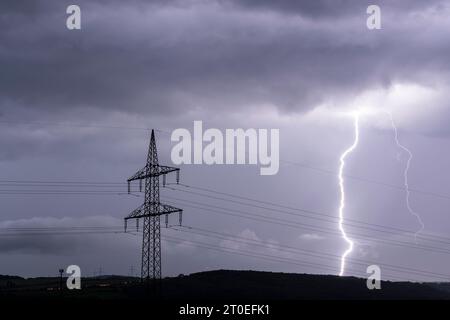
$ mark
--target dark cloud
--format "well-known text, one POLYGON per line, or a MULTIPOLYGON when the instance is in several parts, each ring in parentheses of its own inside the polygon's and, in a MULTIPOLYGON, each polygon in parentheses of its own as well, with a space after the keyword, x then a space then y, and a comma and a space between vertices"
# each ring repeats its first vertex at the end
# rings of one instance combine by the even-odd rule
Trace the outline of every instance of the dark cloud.
MULTIPOLYGON (((229 7, 229 2, 187 2, 184 6, 177 2, 135 2, 133 7, 120 2, 81 1, 83 24, 81 32, 65 30, 65 6, 61 3, 53 6, 46 2, 43 6, 47 10, 34 10, 33 19, 24 11, 20 17, 5 10, 0 14, 5 24, 0 32, 2 75, 0 79, 0 95, 19 105, 58 112, 75 108, 93 108, 150 114, 155 113, 174 114, 181 109, 201 108, 225 111, 245 107, 269 104, 286 111, 300 111, 310 109, 323 102, 331 101, 375 87, 385 87, 396 81, 422 81, 431 73, 436 78, 449 76, 442 68, 448 64, 448 46, 436 35, 442 16, 437 17, 437 25, 425 29, 422 24, 433 18, 433 13, 419 21, 408 15, 424 7, 424 2, 402 2, 394 6, 383 2, 383 29, 379 31, 368 31, 365 26, 365 11, 347 2, 315 1, 244 1, 229 7), (312 18, 325 15, 327 20, 305 19, 274 14, 277 9, 283 12, 301 12, 312 18), (259 14, 259 8, 267 8, 267 14, 259 14), (341 12, 348 14, 347 18, 341 19, 341 12)), ((428 3, 428 8, 438 8, 438 3, 428 3)), ((20 10, 17 4, 13 12, 20 10)))
POLYGON ((297 15, 312 18, 329 18, 334 19, 357 15, 366 12, 367 7, 374 4, 380 6, 384 9, 391 10, 399 10, 408 11, 421 10, 431 6, 443 4, 443 0, 435 0, 426 2, 418 0, 403 0, 395 1, 383 0, 374 2, 369 0, 328 0, 306 1, 284 0, 277 1, 263 0, 222 0, 221 3, 230 3, 238 7, 250 9, 250 10, 257 9, 264 10, 270 12, 277 11, 284 14, 297 15))
POLYGON ((222 3, 231 3, 242 8, 266 10, 271 12, 278 11, 285 14, 300 15, 313 18, 334 17, 344 16, 353 13, 364 11, 370 3, 367 1, 361 1, 355 0, 351 1, 341 0, 329 0, 307 1, 295 1, 289 0, 273 1, 244 0, 228 1, 226 0, 222 3))

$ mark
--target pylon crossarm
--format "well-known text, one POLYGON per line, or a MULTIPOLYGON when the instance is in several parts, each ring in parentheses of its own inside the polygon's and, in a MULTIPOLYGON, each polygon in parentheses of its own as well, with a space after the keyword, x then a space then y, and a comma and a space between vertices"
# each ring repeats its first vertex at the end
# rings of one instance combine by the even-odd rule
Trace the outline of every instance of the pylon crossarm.
POLYGON ((127 180, 128 182, 136 180, 145 179, 146 173, 146 167, 144 167, 137 172, 127 180))
POLYGON ((132 219, 140 218, 144 216, 144 205, 141 205, 141 206, 133 211, 126 217, 125 216, 125 220, 132 219))
POLYGON ((160 175, 167 174, 171 172, 179 171, 180 169, 178 168, 166 166, 159 166, 160 173, 159 173, 160 175))
POLYGON ((174 207, 166 204, 160 204, 160 211, 159 213, 160 215, 173 213, 178 212, 182 212, 183 210, 179 208, 174 207))
POLYGON ((166 166, 152 165, 152 169, 157 169, 155 170, 148 170, 147 172, 147 166, 141 169, 132 176, 127 180, 128 182, 145 179, 151 177, 153 177, 167 174, 171 172, 179 171, 180 169, 178 168, 166 166), (152 173, 147 173, 150 172, 152 173))

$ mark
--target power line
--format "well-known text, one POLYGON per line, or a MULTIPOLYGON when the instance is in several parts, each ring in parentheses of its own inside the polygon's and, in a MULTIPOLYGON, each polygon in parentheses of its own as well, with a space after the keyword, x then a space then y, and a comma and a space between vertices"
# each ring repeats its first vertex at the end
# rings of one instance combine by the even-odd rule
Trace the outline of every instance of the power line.
MULTIPOLYGON (((330 259, 339 261, 341 257, 337 255, 325 253, 321 253, 311 250, 306 250, 297 248, 290 246, 278 244, 275 245, 271 244, 267 244, 261 241, 244 237, 236 236, 224 233, 188 226, 190 227, 185 226, 181 228, 186 228, 190 230, 185 230, 174 227, 169 229, 181 232, 191 233, 224 240, 230 240, 239 243, 255 245, 255 241, 258 246, 266 248, 277 247, 276 249, 288 252, 296 252, 303 255, 318 257, 324 259, 330 260, 330 259), (205 233, 213 234, 213 236, 203 234, 205 233), (191 230, 198 230, 201 232, 196 232, 191 230)), ((408 267, 391 265, 392 264, 379 263, 379 265, 391 270, 396 271, 404 272, 412 274, 421 275, 433 276, 447 280, 450 280, 450 275, 439 273, 416 269, 408 267)), ((372 263, 362 259, 350 258, 351 261, 356 264, 366 266, 372 263)))
MULTIPOLYGON (((0 231, 5 230, 23 230, 20 232, 16 231, 13 233, 4 234, 0 232, 0 236, 45 235, 49 235, 98 234, 124 234, 123 230, 119 231, 122 227, 108 226, 94 226, 90 227, 86 226, 74 226, 70 227, 56 227, 6 228, 0 229, 0 231), (31 229, 31 232, 22 232, 27 229, 31 229), (87 231, 80 231, 80 229, 87 229, 87 231), (40 229, 44 232, 35 232, 40 229), (109 231, 101 231, 104 230, 111 230, 109 231)), ((238 239, 233 241, 244 243, 243 241, 257 242, 264 244, 263 242, 257 240, 204 229, 192 227, 184 227, 189 230, 182 230, 171 227, 169 230, 179 231, 189 233, 197 234, 208 237, 214 237, 210 235, 205 235, 204 233, 216 234, 223 237, 215 237, 221 239, 238 239), (192 231, 193 228, 201 232, 192 231)), ((389 267, 386 269, 397 269, 390 271, 399 272, 398 269, 402 272, 419 275, 434 276, 446 279, 450 279, 450 276, 438 273, 406 267, 386 264, 382 263, 380 265, 389 267), (409 272, 405 272, 405 270, 409 270, 409 272)), ((301 253, 299 254, 314 256, 330 260, 328 257, 332 257, 331 259, 336 260, 339 256, 332 254, 297 248, 285 245, 277 244, 276 247, 285 251, 295 251, 301 253)), ((363 263, 370 263, 360 259, 350 259, 360 265, 363 263)), ((267 244, 263 247, 270 248, 267 244)), ((276 257, 282 259, 287 259, 283 257, 276 257)), ((273 247, 275 245, 269 245, 273 247)))
MULTIPOLYGON (((185 190, 181 190, 176 188, 171 187, 167 187, 168 190, 177 191, 197 195, 204 197, 210 198, 216 200, 231 202, 237 204, 261 209, 270 211, 274 211, 286 214, 295 216, 299 216, 311 219, 325 221, 325 222, 336 223, 337 217, 333 215, 321 212, 303 209, 299 208, 289 207, 265 201, 233 195, 228 193, 223 193, 229 196, 244 199, 255 202, 265 204, 286 208, 290 210, 303 212, 304 213, 310 214, 310 216, 278 209, 274 208, 270 208, 263 206, 251 204, 224 198, 212 196, 205 194, 185 190), (315 217, 317 215, 327 217, 325 218, 315 217)), ((395 231, 408 233, 412 233, 412 231, 399 228, 364 222, 359 220, 351 219, 345 219, 351 222, 349 224, 347 221, 346 225, 362 228, 369 229, 366 227, 358 226, 353 223, 366 225, 373 226, 372 230, 378 231, 379 228, 388 229, 395 231)), ((431 238, 435 238, 444 239, 450 241, 450 238, 436 235, 422 234, 420 237, 423 239, 428 240, 426 237, 431 238)), ((216 191, 211 190, 212 193, 216 191)), ((430 240, 431 241, 438 241, 436 240, 430 240)), ((448 241, 443 243, 449 243, 448 241)))
MULTIPOLYGON (((264 219, 268 219, 278 221, 282 221, 284 222, 297 224, 300 222, 295 221, 277 218, 277 219, 263 215, 256 214, 228 208, 225 208, 208 204, 205 204, 189 200, 182 199, 174 197, 166 196, 167 199, 171 199, 176 201, 180 201, 197 205, 200 205, 209 210, 209 208, 215 209, 224 210, 231 212, 241 213, 246 215, 251 214, 264 219)), ((380 230, 375 229, 377 228, 370 228, 362 226, 357 226, 349 224, 350 226, 362 229, 370 230, 378 232, 388 233, 389 234, 398 235, 398 234, 390 231, 380 230)), ((446 244, 450 244, 450 242, 428 239, 424 237, 420 238, 425 240, 433 242, 437 242, 446 244)), ((300 224, 308 226, 308 225, 300 223, 300 224)), ((322 227, 317 226, 318 229, 322 227)), ((328 227, 326 230, 330 230, 328 227)))
MULTIPOLYGON (((23 185, 26 183, 32 186, 44 184, 50 184, 53 186, 65 183, 69 184, 67 186, 74 184, 77 186, 96 186, 107 187, 108 190, 48 190, 0 189, 0 195, 124 195, 124 192, 120 192, 121 188, 125 183, 106 182, 76 181, 56 181, 30 180, 26 181, 12 180, 0 180, 0 184, 6 182, 23 185), (118 187, 117 192, 109 189, 118 187)), ((304 215, 300 215, 309 219, 321 220, 327 222, 331 220, 315 217, 315 215, 321 215, 336 221, 337 217, 333 215, 315 211, 288 206, 277 203, 255 199, 256 198, 245 197, 208 188, 184 184, 183 187, 189 188, 236 198, 283 208, 290 210, 300 211, 309 214, 314 215, 313 217, 304 215)), ((404 229, 365 222, 354 219, 347 219, 350 226, 361 227, 353 224, 354 223, 371 226, 370 230, 378 231, 379 228, 406 233, 412 233, 412 231, 404 229)), ((426 237, 423 239, 432 238, 450 240, 450 238, 436 235, 426 234, 422 234, 426 237)), ((299 215, 299 214, 277 210, 279 212, 292 215, 299 215)), ((213 199, 224 200, 223 198, 215 198, 213 199)), ((135 193, 131 195, 137 196, 135 193)), ((198 193, 192 193, 198 195, 198 193)), ((182 191, 177 189, 177 191, 182 191)))
MULTIPOLYGON (((317 215, 322 215, 330 218, 333 220, 312 216, 308 216, 282 210, 253 205, 246 203, 238 202, 228 199, 213 197, 204 194, 171 188, 169 189, 173 190, 191 193, 219 200, 227 201, 248 206, 251 206, 266 210, 280 212, 286 214, 298 216, 302 216, 306 218, 324 221, 328 223, 335 223, 336 217, 315 211, 308 210, 280 205, 279 206, 287 208, 290 210, 295 210, 317 215)), ((87 191, 52 191, 49 190, 45 191, 32 191, 28 190, 23 192, 17 192, 16 190, 0 191, 0 194, 18 194, 41 195, 127 195, 124 193, 109 191, 99 191, 95 190, 87 191)), ((380 228, 403 232, 411 232, 411 231, 403 229, 367 223, 356 220, 349 219, 350 223, 348 223, 349 226, 385 233, 396 234, 392 232, 380 229, 380 228), (353 224, 352 222, 367 225, 370 227, 366 227, 353 224)), ((189 186, 189 187, 227 195, 227 196, 236 197, 250 201, 269 204, 270 205, 279 205, 274 203, 235 195, 199 187, 189 186)), ((424 235, 420 237, 424 240, 444 243, 449 244, 445 241, 433 240, 428 238, 445 239, 449 240, 449 238, 435 235, 424 235)), ((130 194, 134 196, 139 196, 135 194, 130 194)), ((264 215, 263 218, 267 218, 264 215)))
POLYGON ((1 192, 0 190, 0 195, 50 195, 54 196, 55 195, 97 195, 95 196, 102 195, 129 195, 128 193, 124 192, 81 192, 83 191, 77 192, 1 192))
MULTIPOLYGON (((317 269, 327 270, 336 273, 338 269, 328 265, 308 262, 301 260, 275 256, 247 251, 221 247, 196 241, 164 235, 163 237, 166 241, 170 241, 179 243, 181 240, 183 244, 191 245, 199 247, 214 250, 216 251, 232 253, 248 257, 252 257, 268 261, 271 261, 296 265, 310 267, 317 269)), ((361 276, 362 277, 366 276, 355 270, 349 269, 352 274, 361 276)), ((415 280, 411 279, 401 278, 401 279, 414 282, 415 280)), ((385 273, 384 274, 390 277, 394 277, 390 275, 385 273)))
MULTIPOLYGON (((205 243, 199 242, 194 242, 188 239, 184 239, 176 237, 163 235, 162 237, 165 241, 173 243, 179 243, 181 242, 185 245, 202 248, 209 250, 247 257, 250 257, 273 262, 312 267, 333 272, 335 273, 336 269, 331 266, 321 264, 321 265, 313 263, 281 257, 264 255, 257 254, 253 252, 244 252, 231 248, 226 248, 205 243)), ((387 273, 383 273, 383 276, 388 276, 391 280, 404 281, 409 281, 414 282, 414 279, 400 278, 398 276, 394 276, 387 273)), ((42 283, 36 284, 29 286, 27 284, 26 288, 31 287, 38 287, 51 285, 55 285, 54 281, 47 283, 42 283)), ((367 276, 355 270, 351 270, 354 275, 358 275, 363 278, 367 276)), ((94 283, 100 281, 97 279, 91 278, 93 279, 85 279, 94 283)), ((21 288, 12 288, 7 290, 9 291, 19 290, 21 288)), ((136 235, 134 234, 126 233, 129 235, 136 235)))
POLYGON ((21 236, 40 236, 45 235, 49 236, 60 235, 74 235, 95 234, 117 234, 124 233, 123 230, 119 231, 120 230, 114 231, 102 231, 96 230, 94 231, 64 231, 56 232, 58 231, 44 232, 32 232, 10 233, 0 233, 1 238, 2 237, 21 236))
MULTIPOLYGON (((41 125, 52 125, 64 127, 88 127, 106 129, 142 130, 149 131, 152 129, 146 127, 127 126, 117 125, 88 124, 76 123, 77 124, 61 122, 44 122, 34 121, 0 120, 0 123, 9 124, 18 124, 41 125)), ((346 174, 344 174, 345 177, 352 180, 357 180, 366 183, 374 184, 399 190, 406 190, 404 186, 395 185, 362 177, 346 174)), ((337 172, 332 170, 316 167, 293 161, 287 160, 280 160, 280 163, 283 163, 326 174, 337 176, 337 172)), ((450 195, 446 195, 428 191, 413 188, 409 188, 408 191, 416 193, 446 199, 450 199, 450 195)), ((155 129, 157 132, 171 135, 171 132, 159 129, 155 129)), ((194 141, 193 136, 190 140, 194 141)))
MULTIPOLYGON (((222 214, 240 217, 252 220, 276 224, 284 226, 309 230, 318 231, 326 234, 330 234, 339 236, 340 234, 336 231, 332 229, 319 227, 297 222, 286 223, 280 222, 276 220, 265 217, 264 216, 261 220, 261 216, 258 218, 253 217, 251 213, 250 216, 235 214, 229 211, 223 211, 183 204, 184 206, 193 208, 208 212, 212 212, 222 214), (327 230, 333 230, 331 231, 325 231, 327 230)), ((450 251, 442 248, 429 246, 417 245, 413 245, 407 242, 395 240, 380 239, 366 236, 368 235, 351 232, 350 234, 353 236, 357 236, 359 240, 368 240, 370 241, 410 248, 424 250, 424 251, 440 253, 450 255, 450 251)))
MULTIPOLYGON (((311 230, 320 231, 326 230, 327 231, 332 231, 332 234, 336 234, 334 229, 326 228, 321 227, 312 225, 290 221, 284 220, 285 221, 292 224, 292 223, 296 224, 295 227, 301 226, 302 228, 306 228, 311 230)), ((382 232, 386 233, 395 234, 384 230, 378 230, 375 228, 370 228, 359 226, 354 226, 354 227, 372 230, 378 232, 382 232)), ((439 248, 427 246, 421 246, 421 248, 426 249, 437 249, 440 253, 445 249, 439 248)), ((424 240, 429 241, 439 242, 447 244, 448 242, 436 240, 429 239, 424 237, 422 237, 424 240)), ((264 219, 263 222, 274 222, 272 221, 266 221, 271 217, 256 215, 258 217, 264 219)), ((245 212, 229 209, 225 210, 249 214, 245 212)), ((190 202, 187 200, 174 198, 172 199, 184 201, 190 202)), ((224 209, 216 206, 207 205, 214 208, 224 209)), ((269 208, 264 209, 272 211, 278 211, 273 209, 269 208)), ((393 240, 383 240, 384 242, 388 241, 392 244, 393 240)), ((405 242, 400 242, 400 244, 405 245, 405 242)), ((368 237, 365 235, 358 235, 361 236, 368 237)), ((369 238, 370 240, 374 240, 373 238, 369 238)), ((416 245, 412 247, 417 248, 416 245)), ((227 201, 231 201, 228 198, 227 201)), ((207 210, 211 210, 208 207, 207 210)), ((285 223, 280 225, 286 225, 285 223)), ((192 203, 196 203, 191 201, 190 201, 192 203)), ((249 218, 245 216, 244 218, 249 218)), ((313 217, 308 217, 313 219, 313 217)), ((325 222, 330 222, 329 220, 325 222)), ((353 233, 357 235, 359 234, 353 233)), ((395 243, 399 243, 398 241, 395 243)), ((79 193, 82 194, 84 193, 79 193)), ((323 219, 318 219, 321 220, 323 219)))
MULTIPOLYGON (((111 182, 105 183, 81 182, 77 182, 77 186, 99 186, 108 188, 110 190, 53 190, 45 189, 47 190, 24 189, 0 189, 0 194, 95 194, 123 194, 120 187, 124 183, 115 183, 111 182), (109 188, 120 188, 115 192, 109 188)), ((336 220, 335 216, 314 211, 301 209, 287 206, 271 202, 259 200, 252 198, 240 196, 207 188, 198 187, 190 185, 181 185, 188 188, 200 190, 246 200, 285 208, 291 210, 302 211, 308 213, 319 215, 323 215, 336 220)), ((402 232, 412 232, 407 230, 384 226, 373 224, 369 225, 373 225, 402 232)), ((47 185, 41 185, 42 182, 34 181, 29 181, 35 183, 27 186, 35 187, 37 182, 39 187, 47 185)), ((361 221, 349 219, 349 221, 353 221, 357 223, 368 224, 361 221)), ((62 183, 60 182, 51 182, 47 181, 46 184, 51 183, 54 187, 56 183, 62 183)), ((20 187, 24 186, 23 182, 15 181, 13 183, 20 183, 20 187)), ((72 185, 65 185, 59 184, 56 186, 68 187, 72 185)), ((433 237, 440 237, 438 236, 429 235, 433 237)), ((0 187, 2 184, 0 181, 0 187)))
MULTIPOLYGON (((343 174, 343 176, 349 179, 354 180, 360 181, 366 183, 373 184, 386 187, 404 191, 406 190, 405 186, 401 186, 387 183, 366 178, 347 174, 343 174)), ((283 163, 323 173, 335 176, 336 177, 338 176, 338 172, 308 165, 293 161, 285 160, 280 159, 280 163, 283 163)), ((450 195, 445 195, 413 188, 408 188, 409 191, 412 192, 445 199, 450 199, 450 195)), ((170 135, 172 133, 165 131, 161 131, 161 133, 165 133, 170 135)), ((192 136, 191 139, 193 141, 195 140, 192 136)))
POLYGON ((126 182, 104 182, 82 181, 78 181, 56 180, 0 180, 0 183, 4 183, 25 184, 80 184, 93 185, 91 184, 98 185, 126 185, 126 182))
MULTIPOLYGON (((125 195, 124 192, 109 190, 105 191, 101 190, 50 190, 16 189, 0 189, 0 195, 125 195)), ((314 216, 309 216, 283 211, 276 209, 276 211, 287 214, 302 216, 309 219, 321 220, 327 222, 335 222, 338 217, 320 212, 291 207, 275 203, 236 195, 207 188, 198 187, 190 185, 182 185, 185 187, 228 196, 254 202, 261 203, 284 208, 291 210, 299 211, 310 214, 325 216, 330 219, 321 218, 314 216)), ((409 233, 413 232, 409 230, 376 224, 363 222, 359 220, 349 219, 347 225, 382 232, 394 234, 393 232, 384 231, 379 228, 401 232, 409 233), (371 228, 354 225, 353 223, 361 224, 369 226, 371 228)), ((436 235, 424 234, 423 240, 430 240, 427 238, 437 238, 450 240, 449 238, 436 235)), ((108 182, 107 188, 116 187, 108 182)), ((223 198, 212 197, 213 199, 220 200, 226 200, 223 198)), ((169 189, 184 192, 189 192, 173 188, 169 189)), ((192 193, 198 195, 207 196, 202 194, 191 192, 192 193)), ((266 207, 257 206, 257 207, 268 210, 266 207)), ((238 204, 249 205, 238 202, 238 204)), ((440 241, 440 242, 447 243, 447 242, 440 241)), ((275 209, 270 209, 272 211, 275 209)))
MULTIPOLYGON (((395 185, 379 181, 361 177, 347 174, 343 174, 344 177, 349 179, 382 186, 394 189, 405 191, 407 189, 403 186, 395 185)), ((315 167, 296 162, 284 160, 279 161, 292 165, 308 169, 313 170, 327 174, 330 174, 334 176, 338 176, 338 173, 334 171, 315 167)), ((428 191, 412 188, 408 188, 409 191, 414 193, 446 199, 450 199, 450 195, 446 195, 428 191)))
POLYGON ((118 228, 123 229, 123 227, 117 226, 69 226, 67 227, 58 226, 54 227, 6 227, 0 228, 0 231, 19 231, 24 230, 22 231, 35 230, 42 230, 44 231, 49 230, 47 231, 56 230, 65 230, 92 229, 94 230, 99 229, 106 229, 111 228, 116 229, 118 228))
MULTIPOLYGON (((249 214, 250 216, 241 215, 237 214, 233 214, 229 209, 224 209, 227 211, 221 211, 208 208, 201 207, 189 205, 184 205, 189 207, 202 210, 208 212, 212 212, 222 214, 235 216, 252 220, 275 224, 296 228, 308 230, 316 231, 327 234, 335 235, 340 238, 340 233, 333 229, 329 228, 325 228, 313 225, 297 222, 293 222, 288 223, 282 222, 278 222, 279 219, 272 219, 264 216, 256 215, 259 218, 254 218, 253 214, 249 214)), ((406 247, 447 254, 450 254, 450 251, 443 248, 430 246, 417 245, 413 245, 407 242, 395 240, 391 240, 378 238, 374 238, 373 236, 368 236, 365 234, 361 234, 353 232, 350 232, 351 235, 356 236, 361 240, 367 240, 375 242, 379 242, 385 244, 390 244, 398 246, 406 247)))

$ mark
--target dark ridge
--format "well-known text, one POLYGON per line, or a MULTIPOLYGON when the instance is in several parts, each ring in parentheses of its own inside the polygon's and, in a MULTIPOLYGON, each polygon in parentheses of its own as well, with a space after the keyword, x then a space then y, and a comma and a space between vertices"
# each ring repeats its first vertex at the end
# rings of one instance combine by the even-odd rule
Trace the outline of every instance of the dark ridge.
MULTIPOLYGON (((368 290, 366 286, 366 279, 351 277, 340 277, 332 275, 319 275, 253 271, 217 270, 165 278, 161 282, 162 299, 171 301, 230 300, 271 300, 275 301, 312 299, 329 300, 404 300, 408 299, 443 300, 450 300, 450 283, 418 283, 382 281, 380 290, 368 290)), ((139 278, 120 276, 105 276, 82 279, 82 290, 64 290, 62 294, 58 289, 59 283, 58 278, 35 278, 25 279, 20 277, 0 276, 0 293, 3 297, 18 298, 22 297, 45 299, 54 297, 63 298, 107 300, 122 299, 126 300, 144 298, 149 291, 146 287, 142 286, 139 278)))

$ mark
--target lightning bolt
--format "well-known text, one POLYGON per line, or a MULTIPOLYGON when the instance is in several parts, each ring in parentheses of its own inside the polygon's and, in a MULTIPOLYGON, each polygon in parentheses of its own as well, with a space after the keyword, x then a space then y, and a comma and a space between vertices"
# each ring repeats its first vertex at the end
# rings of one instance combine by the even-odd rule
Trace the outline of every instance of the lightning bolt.
POLYGON ((345 251, 341 257, 340 276, 343 276, 345 269, 345 264, 347 255, 351 253, 353 249, 353 242, 347 235, 344 229, 344 219, 345 197, 345 193, 343 173, 344 172, 345 162, 346 157, 357 147, 359 140, 359 113, 354 113, 354 141, 352 145, 347 149, 343 152, 340 158, 340 164, 338 177, 339 177, 340 196, 339 217, 339 228, 341 232, 343 239, 348 243, 348 247, 345 251))
POLYGON ((406 204, 407 208, 411 215, 415 216, 420 225, 420 229, 415 232, 414 236, 416 244, 418 243, 417 239, 417 235, 423 230, 425 226, 419 214, 413 210, 410 204, 410 192, 408 180, 408 174, 413 156, 410 150, 399 142, 398 133, 392 114, 389 112, 387 112, 390 118, 392 127, 394 132, 394 135, 397 146, 408 154, 408 160, 407 160, 404 172, 404 183, 406 195, 406 204))

